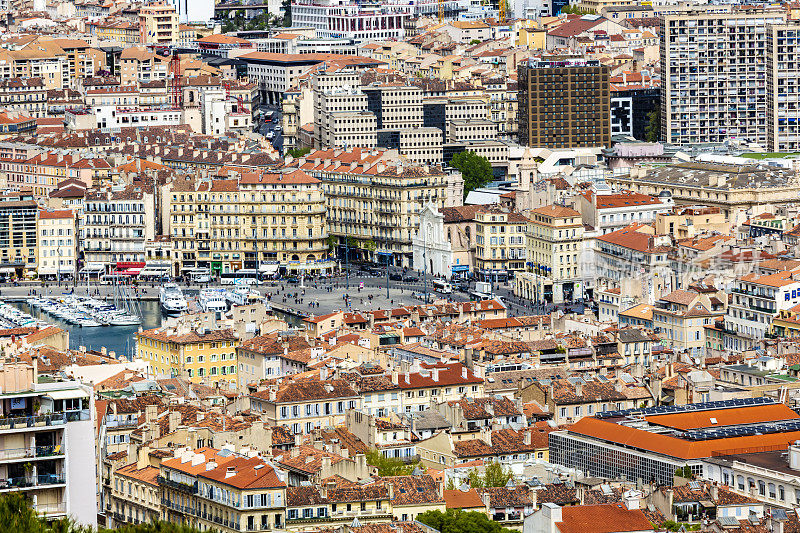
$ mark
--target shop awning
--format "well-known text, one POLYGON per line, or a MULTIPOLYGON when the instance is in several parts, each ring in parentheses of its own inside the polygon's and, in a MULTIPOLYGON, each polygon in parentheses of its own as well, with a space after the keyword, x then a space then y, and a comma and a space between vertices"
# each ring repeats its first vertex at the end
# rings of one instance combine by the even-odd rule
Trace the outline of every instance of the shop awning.
POLYGON ((279 264, 269 264, 267 265, 262 265, 259 267, 259 271, 263 273, 273 273, 277 272, 279 268, 279 264))
POLYGON ((60 267, 59 268, 59 272, 62 273, 73 273, 75 268, 67 266, 62 266, 60 267))
POLYGON ((142 269, 140 268, 131 268, 129 269, 112 271, 111 275, 137 276, 140 273, 142 269))
POLYGON ((51 391, 45 395, 53 400, 61 400, 81 398, 87 398, 89 394, 81 389, 71 389, 69 390, 51 391))
POLYGON ((13 267, 0 267, 0 273, 13 273, 17 270, 13 267))
POLYGON ((105 269, 103 264, 101 263, 89 263, 79 271, 83 273, 88 272, 101 272, 105 269))

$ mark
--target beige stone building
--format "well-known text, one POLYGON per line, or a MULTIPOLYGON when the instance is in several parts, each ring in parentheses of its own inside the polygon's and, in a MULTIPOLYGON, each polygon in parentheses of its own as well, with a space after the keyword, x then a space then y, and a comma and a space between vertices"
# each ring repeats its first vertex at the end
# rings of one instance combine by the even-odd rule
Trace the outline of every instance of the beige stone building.
POLYGON ((518 213, 507 211, 494 207, 489 207, 476 213, 476 244, 475 261, 477 274, 482 278, 502 279, 507 278, 510 272, 518 272, 524 270, 526 259, 526 233, 529 219, 518 213))
POLYGON ((310 176, 304 171, 296 171, 282 173, 245 172, 241 174, 230 174, 232 179, 220 180, 174 181, 170 195, 170 230, 177 271, 181 272, 195 268, 210 268, 215 274, 232 273, 242 268, 263 270, 269 264, 274 272, 279 265, 289 271, 330 272, 335 264, 328 260, 328 234, 326 222, 326 196, 319 180, 310 176))
POLYGON ((72 210, 56 210, 52 211, 39 211, 37 219, 37 251, 38 255, 37 270, 40 279, 67 279, 74 278, 76 274, 77 258, 77 239, 76 216, 72 210))
POLYGON ((514 284, 515 295, 536 301, 545 301, 559 303, 583 297, 581 260, 583 253, 583 225, 580 213, 568 207, 552 205, 530 210, 530 222, 527 227, 526 240, 527 252, 526 256, 528 271, 517 275, 514 284))
POLYGON ((446 173, 439 167, 415 165, 410 166, 392 151, 355 149, 346 150, 323 150, 312 152, 290 164, 321 180, 325 196, 329 233, 339 239, 337 252, 343 257, 345 245, 358 251, 349 250, 352 258, 357 254, 366 259, 383 262, 374 253, 391 254, 394 265, 412 266, 412 240, 419 225, 418 215, 425 205, 432 204, 438 208, 460 204, 463 197, 463 181, 459 173, 446 173))

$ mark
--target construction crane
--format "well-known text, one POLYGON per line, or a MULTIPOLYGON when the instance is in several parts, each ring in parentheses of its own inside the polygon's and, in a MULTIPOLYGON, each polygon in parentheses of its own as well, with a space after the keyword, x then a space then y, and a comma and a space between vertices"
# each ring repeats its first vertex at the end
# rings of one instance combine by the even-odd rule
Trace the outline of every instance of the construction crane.
POLYGON ((506 21, 507 12, 506 14, 507 5, 507 0, 499 0, 499 23, 503 25, 506 21))
POLYGON ((444 0, 437 0, 438 8, 438 21, 442 23, 444 16, 444 0))
POLYGON ((223 88, 225 89, 225 101, 235 100, 237 103, 237 108, 230 114, 248 114, 248 112, 244 105, 244 102, 240 95, 235 96, 231 95, 231 90, 232 80, 226 79, 222 81, 223 88))
POLYGON ((168 45, 160 44, 153 44, 148 46, 156 53, 161 52, 166 52, 170 54, 170 59, 168 67, 167 86, 171 106, 175 109, 183 109, 183 96, 181 84, 181 71, 180 58, 177 49, 172 48, 168 45))

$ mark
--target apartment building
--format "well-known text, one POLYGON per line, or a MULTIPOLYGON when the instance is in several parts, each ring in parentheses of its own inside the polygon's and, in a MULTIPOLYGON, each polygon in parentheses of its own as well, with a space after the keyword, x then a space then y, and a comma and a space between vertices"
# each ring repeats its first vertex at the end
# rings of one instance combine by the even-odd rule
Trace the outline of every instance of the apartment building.
POLYGON ((166 79, 168 68, 168 58, 149 52, 143 48, 133 47, 128 47, 121 52, 120 59, 120 86, 130 86, 153 81, 166 79))
POLYGON ((162 491, 162 520, 185 525, 204 530, 212 530, 230 533, 241 531, 280 530, 284 528, 286 485, 283 472, 259 457, 247 457, 235 454, 229 451, 210 448, 201 448, 194 451, 190 449, 178 449, 175 457, 161 462, 158 481, 162 491))
POLYGON ((361 87, 361 91, 367 96, 367 109, 376 116, 376 124, 378 129, 405 129, 419 126, 423 120, 423 91, 418 87, 411 85, 405 85, 397 83, 375 83, 361 87))
POLYGON ((80 217, 80 236, 84 262, 103 266, 105 272, 110 272, 117 263, 145 262, 145 242, 154 239, 156 219, 154 198, 152 193, 134 185, 130 185, 124 189, 114 192, 105 190, 87 191, 80 217))
POLYGON ((307 531, 309 527, 320 528, 331 528, 356 522, 368 525, 392 522, 391 498, 393 491, 390 484, 379 481, 371 484, 355 484, 350 487, 324 486, 298 486, 288 487, 286 491, 286 531, 290 533, 307 531))
POLYGON ((543 301, 559 303, 583 297, 581 260, 583 256, 583 224, 579 213, 571 208, 555 205, 550 205, 532 210, 529 215, 530 221, 526 229, 526 262, 528 271, 518 273, 515 277, 514 286, 515 295, 538 302, 543 301))
MULTIPOLYGON (((661 79, 661 141, 674 144, 709 143, 720 142, 733 138, 745 140, 767 147, 768 112, 766 83, 770 36, 779 36, 783 30, 767 31, 769 25, 785 26, 787 14, 782 8, 741 9, 726 13, 699 11, 665 15, 661 20, 660 39, 661 65, 665 66, 661 79)), ((775 70, 782 61, 780 44, 773 48, 773 88, 783 87, 787 80, 775 70)), ((787 63, 786 75, 792 77, 787 63)))
POLYGON ((634 222, 644 224, 654 222, 658 214, 671 212, 673 205, 671 196, 665 197, 655 197, 645 194, 628 191, 606 194, 588 190, 576 196, 575 207, 581 214, 584 223, 594 228, 602 234, 606 234, 623 228, 634 222))
POLYGON ((0 107, 6 111, 21 113, 29 117, 40 118, 48 116, 47 101, 47 90, 43 82, 40 78, 13 78, 9 79, 0 79, 0 107))
POLYGON ((139 11, 139 42, 143 44, 152 44, 169 45, 176 44, 179 39, 179 24, 178 15, 174 7, 167 3, 156 3, 143 6, 139 11))
POLYGON ((344 423, 347 409, 361 409, 361 397, 346 379, 327 379, 323 381, 293 381, 281 384, 269 385, 267 389, 258 391, 249 395, 251 411, 260 414, 263 420, 270 425, 290 425, 293 433, 310 434, 314 428, 333 427, 344 423))
POLYGON ((677 290, 664 295, 656 301, 652 309, 652 324, 655 331, 662 338, 662 343, 674 350, 687 351, 706 347, 705 326, 713 325, 718 317, 723 317, 725 313, 727 295, 723 294, 703 294, 685 290, 677 290))
POLYGON ((233 179, 196 181, 175 180, 170 193, 170 233, 176 258, 176 272, 182 272, 198 267, 209 268, 215 273, 234 272, 242 268, 262 268, 267 264, 279 264, 288 271, 331 272, 335 264, 328 259, 328 234, 326 214, 326 193, 319 180, 300 170, 286 172, 244 172, 233 179))
POLYGON ((609 146, 611 141, 610 114, 610 69, 596 60, 566 59, 559 61, 526 61, 519 65, 519 94, 518 105, 520 118, 518 127, 520 144, 535 147, 562 148, 609 146))
POLYGON ((290 164, 321 181, 326 201, 328 232, 339 239, 336 251, 342 256, 345 252, 345 238, 355 240, 356 251, 351 250, 351 254, 358 254, 365 259, 377 261, 376 253, 390 254, 390 263, 400 266, 414 267, 412 240, 419 226, 418 215, 423 207, 430 203, 437 207, 444 207, 461 203, 463 196, 463 181, 460 174, 447 174, 440 167, 408 166, 391 151, 379 150, 368 151, 360 148, 346 150, 321 150, 312 152, 290 164))
POLYGON ((800 75, 800 58, 796 51, 800 36, 800 25, 795 20, 785 24, 772 24, 767 26, 766 73, 766 104, 767 132, 766 149, 772 152, 792 152, 800 150, 800 126, 797 121, 800 116, 800 87, 797 82, 800 75))
POLYGON ((734 286, 731 290, 733 298, 729 306, 724 322, 725 330, 731 334, 724 337, 725 349, 738 351, 747 349, 758 344, 771 329, 772 322, 774 317, 800 303, 800 275, 796 272, 783 271, 765 275, 754 273, 748 274, 737 279, 734 286))
POLYGON ((38 254, 37 273, 40 279, 75 279, 78 258, 76 215, 73 210, 56 210, 48 211, 40 210, 37 219, 37 250, 38 254))
POLYGON ((526 257, 526 233, 529 219, 519 213, 498 208, 488 207, 476 213, 475 218, 476 222, 475 239, 476 245, 475 252, 476 274, 483 279, 506 280, 512 275, 525 269, 526 257))
POLYGON ((176 328, 165 327, 141 331, 135 335, 137 357, 147 363, 153 376, 160 378, 182 377, 196 383, 235 387, 237 380, 237 363, 236 348, 240 341, 232 329, 223 328, 212 330, 200 328, 194 330, 180 326, 176 328))
POLYGON ((161 516, 161 498, 158 478, 160 471, 158 467, 151 464, 147 448, 139 450, 139 457, 134 457, 135 461, 110 471, 107 480, 108 487, 106 489, 107 498, 105 511, 107 522, 106 527, 118 527, 128 524, 148 523, 159 520, 161 516))
POLYGON ((35 42, 18 50, 0 51, 0 77, 5 79, 14 78, 29 79, 36 78, 41 79, 46 89, 62 89, 70 87, 70 81, 68 76, 67 55, 64 51, 50 42, 46 42, 41 46, 36 46, 35 42))
POLYGON ((32 196, 28 194, 7 194, 0 199, 0 274, 22 279, 36 272, 37 250, 37 219, 38 207, 32 196))
POLYGON ((6 360, 0 367, 0 381, 4 395, 0 403, 0 487, 4 491, 21 492, 31 503, 36 513, 47 519, 73 518, 82 525, 97 526, 97 483, 95 471, 95 429, 93 412, 92 389, 74 381, 58 381, 43 383, 38 381, 38 357, 34 354, 31 363, 6 360))
POLYGON ((310 27, 315 29, 317 36, 326 39, 332 38, 349 39, 357 43, 368 41, 401 40, 405 35, 404 24, 413 14, 413 2, 395 2, 387 4, 377 4, 363 5, 356 3, 343 4, 334 0, 303 0, 294 7, 292 14, 292 22, 299 27, 310 27))
POLYGON ((633 278, 642 280, 641 298, 643 303, 654 303, 656 298, 671 290, 670 283, 668 254, 671 249, 670 237, 654 235, 652 226, 634 223, 625 228, 594 238, 594 260, 586 264, 593 265, 594 272, 585 272, 587 278, 593 278, 597 287, 620 287, 623 279, 633 278))

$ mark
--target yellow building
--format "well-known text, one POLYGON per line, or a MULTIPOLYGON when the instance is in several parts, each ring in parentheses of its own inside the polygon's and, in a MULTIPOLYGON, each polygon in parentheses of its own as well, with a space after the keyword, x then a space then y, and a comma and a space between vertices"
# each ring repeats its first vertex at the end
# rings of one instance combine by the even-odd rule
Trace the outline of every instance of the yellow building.
POLYGON ((170 232, 179 269, 209 268, 215 273, 231 273, 243 268, 250 269, 261 268, 266 263, 283 266, 288 272, 331 272, 335 263, 328 259, 329 248, 326 221, 325 195, 319 181, 300 170, 287 173, 245 172, 235 175, 235 179, 204 181, 173 181, 170 206, 171 221, 170 232))
POLYGON ((286 503, 286 531, 291 533, 308 531, 310 529, 335 528, 342 525, 347 525, 357 520, 363 524, 378 523, 387 523, 392 521, 392 509, 388 483, 379 481, 366 485, 356 484, 341 486, 295 486, 287 488, 286 503))
POLYGON ((148 363, 153 374, 158 377, 185 377, 196 383, 214 384, 228 382, 235 385, 237 380, 237 366, 236 348, 240 343, 232 329, 220 329, 209 331, 200 328, 196 330, 182 329, 180 325, 178 328, 159 328, 143 331, 136 334, 136 351, 138 358, 148 363))
POLYGON ((559 303, 572 300, 583 296, 580 261, 582 253, 583 229, 582 219, 580 213, 570 208, 556 205, 549 205, 531 211, 527 235, 527 250, 528 272, 522 273, 514 279, 515 295, 538 301, 545 301, 559 303))
POLYGON ((138 25, 128 20, 118 20, 109 22, 98 22, 96 26, 96 33, 99 39, 104 40, 113 41, 118 43, 131 44, 138 44, 140 37, 138 25))
POLYGON ((165 3, 161 4, 153 4, 141 8, 139 14, 140 42, 143 44, 176 44, 179 40, 179 29, 178 14, 173 6, 165 3))
POLYGON ((481 278, 505 278, 509 272, 519 272, 525 268, 525 234, 529 220, 519 213, 504 211, 499 208, 489 207, 476 213, 476 267, 481 278))

